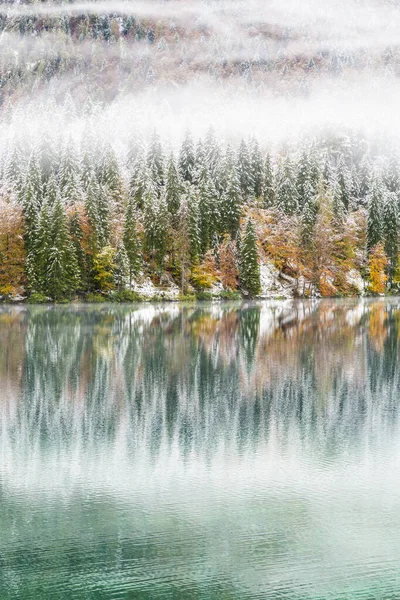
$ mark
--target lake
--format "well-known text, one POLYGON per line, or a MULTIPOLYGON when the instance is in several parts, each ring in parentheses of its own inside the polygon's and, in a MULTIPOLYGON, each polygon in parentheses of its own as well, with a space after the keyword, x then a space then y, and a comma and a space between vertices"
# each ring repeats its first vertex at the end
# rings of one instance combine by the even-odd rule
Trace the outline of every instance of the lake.
POLYGON ((265 600, 399 599, 400 595, 400 371, 398 359, 400 334, 400 299, 271 301, 249 304, 41 306, 0 306, 0 599, 265 600))

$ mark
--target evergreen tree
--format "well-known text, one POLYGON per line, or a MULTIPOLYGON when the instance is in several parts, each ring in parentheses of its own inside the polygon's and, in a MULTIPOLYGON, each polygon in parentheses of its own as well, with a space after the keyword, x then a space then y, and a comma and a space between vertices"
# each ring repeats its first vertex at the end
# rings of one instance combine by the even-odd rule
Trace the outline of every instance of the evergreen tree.
POLYGON ((128 276, 129 286, 131 286, 133 277, 138 275, 142 267, 142 258, 141 245, 137 229, 134 208, 133 201, 130 197, 128 201, 125 219, 123 237, 123 242, 128 262, 128 276))
POLYGON ((250 196, 254 194, 255 183, 252 171, 252 166, 251 162, 250 155, 247 145, 242 138, 239 148, 237 160, 237 169, 239 180, 241 192, 244 198, 248 198, 250 196))
POLYGON ((123 242, 120 242, 117 247, 114 260, 115 264, 114 273, 114 278, 115 284, 118 290, 124 289, 127 283, 129 271, 130 270, 128 257, 123 242))
POLYGON ((198 262, 201 250, 200 223, 200 216, 198 198, 194 187, 187 183, 186 190, 186 199, 187 205, 188 225, 189 251, 191 263, 192 265, 198 262))
POLYGON ((164 157, 162 148, 161 143, 159 137, 155 131, 151 139, 147 157, 147 165, 151 174, 153 180, 156 187, 157 194, 160 196, 162 188, 165 182, 164 169, 164 157))
POLYGON ((398 263, 398 208, 397 210, 398 202, 396 194, 392 192, 386 193, 383 209, 383 224, 384 246, 385 253, 388 259, 388 271, 390 284, 392 282, 398 263))
POLYGON ((205 139, 204 147, 205 157, 206 163, 212 180, 218 189, 217 181, 218 181, 220 169, 221 169, 221 152, 220 147, 217 141, 213 128, 210 128, 207 133, 205 139))
POLYGON ((232 238, 235 238, 240 226, 240 219, 242 207, 242 199, 241 195, 240 184, 235 170, 232 169, 228 176, 226 191, 223 195, 221 201, 221 206, 222 220, 224 225, 223 229, 230 234, 232 238))
POLYGON ((103 151, 100 161, 100 166, 98 179, 103 188, 106 192, 112 199, 117 206, 121 207, 121 204, 123 196, 123 185, 120 170, 116 156, 111 146, 107 144, 103 151))
POLYGON ((332 205, 333 217, 336 227, 340 229, 343 225, 345 221, 346 215, 346 210, 342 200, 343 196, 339 183, 335 183, 333 191, 333 200, 332 205))
POLYGON ((341 156, 338 164, 336 176, 336 180, 339 187, 340 193, 340 197, 345 211, 347 212, 349 209, 351 184, 350 183, 350 174, 346 164, 343 157, 341 156))
POLYGON ((400 178, 399 165, 398 158, 396 154, 392 154, 388 162, 387 166, 385 170, 384 179, 385 184, 389 192, 399 193, 400 189, 400 178))
POLYGON ((242 289, 252 297, 253 297, 261 293, 261 287, 259 261, 258 257, 257 238, 254 225, 251 219, 248 219, 246 226, 240 245, 240 281, 242 289))
POLYGON ((85 210, 91 230, 91 248, 93 253, 97 253, 100 249, 108 244, 109 240, 110 232, 109 211, 107 199, 103 189, 102 189, 94 175, 88 187, 85 203, 85 210))
POLYGON ((162 271, 164 266, 164 260, 167 252, 168 236, 168 212, 165 199, 162 195, 159 199, 154 186, 149 186, 145 193, 144 202, 143 224, 144 226, 144 250, 154 261, 157 268, 162 271))
POLYGON ((129 189, 131 198, 134 199, 136 207, 142 210, 144 205, 144 196, 150 181, 152 181, 147 165, 142 156, 139 156, 136 160, 133 166, 130 179, 130 184, 129 189))
POLYGON ((271 208, 275 203, 275 193, 274 174, 271 161, 271 158, 269 154, 267 154, 264 162, 263 181, 263 188, 264 208, 271 208))
POLYGON ((74 142, 70 137, 64 148, 61 157, 61 161, 58 174, 60 189, 63 197, 68 200, 68 192, 71 188, 71 180, 74 180, 74 184, 78 186, 79 185, 78 181, 80 178, 80 164, 79 159, 74 142))
POLYGON ((178 214, 180 203, 180 199, 182 191, 182 184, 176 167, 174 158, 172 152, 169 161, 167 170, 166 191, 166 201, 168 210, 171 216, 174 217, 178 214))
POLYGON ((80 284, 79 288, 83 290, 87 288, 88 278, 86 258, 82 243, 83 239, 83 234, 80 216, 77 210, 75 210, 71 217, 69 225, 72 245, 73 245, 78 267, 78 280, 80 284))
POLYGON ((189 132, 187 132, 184 140, 182 145, 179 157, 179 171, 181 176, 184 181, 192 182, 193 181, 195 162, 195 155, 193 142, 191 136, 189 132))
POLYGON ((368 253, 380 242, 382 241, 382 222, 381 217, 382 195, 383 197, 381 182, 375 175, 372 180, 371 189, 368 202, 367 229, 367 245, 368 253))
POLYGON ((264 168, 263 161, 259 146, 257 141, 254 137, 251 141, 250 151, 251 169, 252 176, 253 180, 253 192, 256 198, 261 198, 264 187, 263 184, 264 168))
POLYGON ((46 267, 46 283, 45 287, 49 296, 56 300, 71 296, 79 287, 79 269, 68 226, 67 218, 62 204, 59 197, 52 212, 52 237, 48 252, 48 261, 46 267))
POLYGON ((289 156, 285 156, 280 162, 277 174, 276 187, 276 204, 282 211, 284 213, 290 216, 297 212, 298 208, 298 195, 293 167, 289 156))

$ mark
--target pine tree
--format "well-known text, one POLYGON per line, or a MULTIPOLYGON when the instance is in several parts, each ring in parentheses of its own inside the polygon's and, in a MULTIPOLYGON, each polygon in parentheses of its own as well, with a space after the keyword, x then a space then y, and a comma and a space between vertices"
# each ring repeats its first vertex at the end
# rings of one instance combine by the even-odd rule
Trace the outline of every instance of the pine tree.
POLYGON ((346 212, 349 210, 351 185, 350 182, 350 174, 344 159, 343 156, 341 156, 338 164, 336 176, 337 183, 339 187, 340 192, 340 196, 344 209, 346 212))
POLYGON ((49 296, 56 300, 71 296, 79 287, 79 268, 69 230, 67 218, 62 204, 59 197, 52 212, 52 237, 51 244, 48 251, 48 261, 46 267, 46 290, 49 296))
POLYGON ((193 181, 195 162, 195 155, 193 142, 191 136, 189 132, 187 132, 184 140, 182 145, 179 157, 179 171, 181 176, 184 181, 192 182, 193 181))
POLYGON ((204 148, 205 156, 205 160, 212 180, 218 189, 218 183, 219 175, 221 168, 221 150, 216 138, 214 128, 210 128, 207 133, 205 139, 204 148))
POLYGON ((34 249, 40 206, 34 187, 28 179, 22 198, 22 207, 25 221, 24 240, 26 250, 28 254, 34 249))
POLYGON ((129 262, 126 250, 122 241, 118 245, 116 251, 114 260, 115 264, 114 273, 114 279, 116 287, 120 291, 125 288, 128 279, 129 269, 129 262))
POLYGON ((277 205, 283 213, 290 216, 297 212, 298 208, 298 195, 293 167, 289 156, 285 156, 280 162, 277 174, 276 187, 276 203, 277 205))
POLYGON ((333 194, 333 198, 332 207, 334 223, 338 229, 342 228, 345 221, 346 215, 346 210, 342 198, 343 198, 341 188, 338 182, 334 185, 333 194))
POLYGON ((383 209, 383 225, 384 245, 385 253, 388 259, 388 271, 390 284, 392 282, 398 263, 398 210, 397 212, 398 200, 396 194, 392 192, 386 193, 383 209))
POLYGON ((252 220, 248 219, 245 230, 240 245, 240 281, 242 289, 252 297, 256 296, 261 293, 260 269, 259 264, 256 232, 252 220))
POLYGON ((145 161, 144 161, 143 157, 139 156, 133 166, 130 178, 129 191, 130 196, 134 201, 137 208, 142 210, 144 205, 144 196, 149 185, 155 186, 155 184, 145 161))
POLYGON ((107 144, 104 149, 100 161, 100 166, 98 178, 100 183, 104 188, 108 196, 110 196, 116 205, 120 208, 123 196, 123 185, 120 170, 116 156, 111 146, 107 144))
POLYGON ((253 192, 256 198, 261 198, 264 186, 263 184, 264 168, 263 161, 259 146, 257 141, 254 137, 251 141, 250 150, 251 171, 253 180, 253 192))
POLYGON ((83 290, 87 288, 88 280, 87 263, 85 253, 82 246, 83 234, 80 215, 76 209, 72 214, 69 225, 72 245, 74 249, 78 267, 78 280, 80 284, 79 289, 83 290))
POLYGON ((275 203, 275 191, 274 174, 271 161, 271 158, 269 154, 267 154, 264 162, 263 181, 263 188, 264 208, 271 208, 275 203))
POLYGON ((156 268, 161 271, 164 269, 164 260, 167 252, 168 236, 168 212, 165 199, 162 195, 159 199, 154 186, 149 186, 145 193, 144 200, 143 222, 144 230, 144 251, 154 260, 156 268))
POLYGON ((397 155, 391 155, 385 170, 384 179, 385 184, 389 192, 399 193, 400 189, 400 180, 399 163, 397 155))
POLYGON ((315 234, 315 228, 318 212, 318 207, 317 198, 310 193, 306 192, 305 195, 305 204, 304 204, 301 216, 301 238, 303 247, 310 249, 313 245, 315 234))
POLYGON ((137 229, 134 208, 133 201, 130 197, 128 201, 125 219, 123 237, 123 242, 128 262, 128 275, 129 287, 131 286, 133 278, 138 275, 142 267, 142 256, 141 245, 137 229))
POLYGON ((198 193, 198 198, 200 222, 201 255, 205 254, 210 247, 212 239, 217 230, 220 221, 219 204, 219 200, 218 195, 210 176, 207 167, 205 167, 199 184, 198 193))
POLYGON ((71 181, 73 178, 74 185, 78 186, 80 177, 80 164, 79 159, 74 142, 70 137, 64 148, 61 157, 61 161, 58 174, 59 183, 62 196, 68 200, 68 191, 71 190, 71 181))
POLYGON ((250 155, 247 145, 242 138, 239 148, 237 160, 237 169, 239 180, 241 192, 244 198, 248 198, 254 194, 255 183, 252 171, 252 166, 251 162, 250 155))
POLYGON ((107 198, 103 188, 99 184, 94 174, 88 187, 85 203, 85 210, 91 230, 91 239, 90 243, 93 254, 97 252, 109 243, 110 231, 110 223, 109 208, 107 198))
POLYGON ((382 188, 380 180, 375 175, 372 180, 371 189, 368 202, 367 229, 367 247, 369 254, 372 248, 382 241, 382 222, 381 217, 382 195, 382 188))
POLYGON ((150 172, 152 178, 156 187, 157 194, 160 196, 162 188, 165 182, 164 167, 164 157, 162 148, 161 143, 159 137, 156 132, 154 132, 151 139, 149 148, 147 156, 147 165, 150 172))
POLYGON ((187 183, 185 196, 187 204, 188 225, 189 251, 191 263, 192 265, 198 262, 201 250, 200 225, 200 216, 198 199, 195 188, 187 183))
POLYGON ((224 231, 230 233, 231 237, 235 238, 239 229, 242 206, 242 199, 241 195, 240 184, 235 170, 231 170, 228 176, 226 191, 221 200, 221 210, 224 227, 223 228, 224 231))
POLYGON ((181 196, 182 192, 182 185, 177 168, 176 167, 174 158, 172 152, 169 160, 167 169, 166 190, 166 199, 167 207, 171 217, 176 217, 179 211, 180 201, 181 196))

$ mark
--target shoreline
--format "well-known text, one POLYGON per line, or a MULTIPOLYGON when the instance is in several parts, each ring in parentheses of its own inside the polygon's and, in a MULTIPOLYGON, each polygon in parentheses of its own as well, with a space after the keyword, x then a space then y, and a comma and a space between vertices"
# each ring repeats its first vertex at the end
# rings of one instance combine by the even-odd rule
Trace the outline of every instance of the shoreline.
POLYGON ((239 294, 225 297, 217 296, 203 297, 189 296, 177 298, 178 297, 168 297, 154 296, 154 297, 118 300, 107 298, 92 300, 88 300, 82 297, 72 300, 53 301, 49 300, 37 302, 24 299, 0 301, 0 306, 78 306, 125 305, 169 304, 174 304, 178 305, 211 303, 222 304, 233 302, 240 303, 272 301, 312 301, 335 300, 355 300, 370 299, 380 300, 400 298, 400 294, 390 294, 374 295, 370 294, 341 296, 314 296, 310 297, 302 296, 266 296, 246 297, 239 294))

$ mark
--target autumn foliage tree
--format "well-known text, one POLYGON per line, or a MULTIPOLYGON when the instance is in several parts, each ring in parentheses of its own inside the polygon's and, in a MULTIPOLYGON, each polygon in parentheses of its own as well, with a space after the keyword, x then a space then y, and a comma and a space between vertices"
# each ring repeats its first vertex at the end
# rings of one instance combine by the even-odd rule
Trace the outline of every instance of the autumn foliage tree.
POLYGON ((24 228, 24 221, 21 208, 17 205, 4 201, 0 201, 0 295, 5 296, 13 296, 18 293, 22 292, 24 281, 25 252, 23 236, 24 228))
POLYGON ((377 294, 384 294, 388 277, 386 274, 386 269, 388 264, 388 260, 382 243, 378 243, 372 248, 370 252, 368 266, 369 264, 369 287, 371 292, 377 294))

